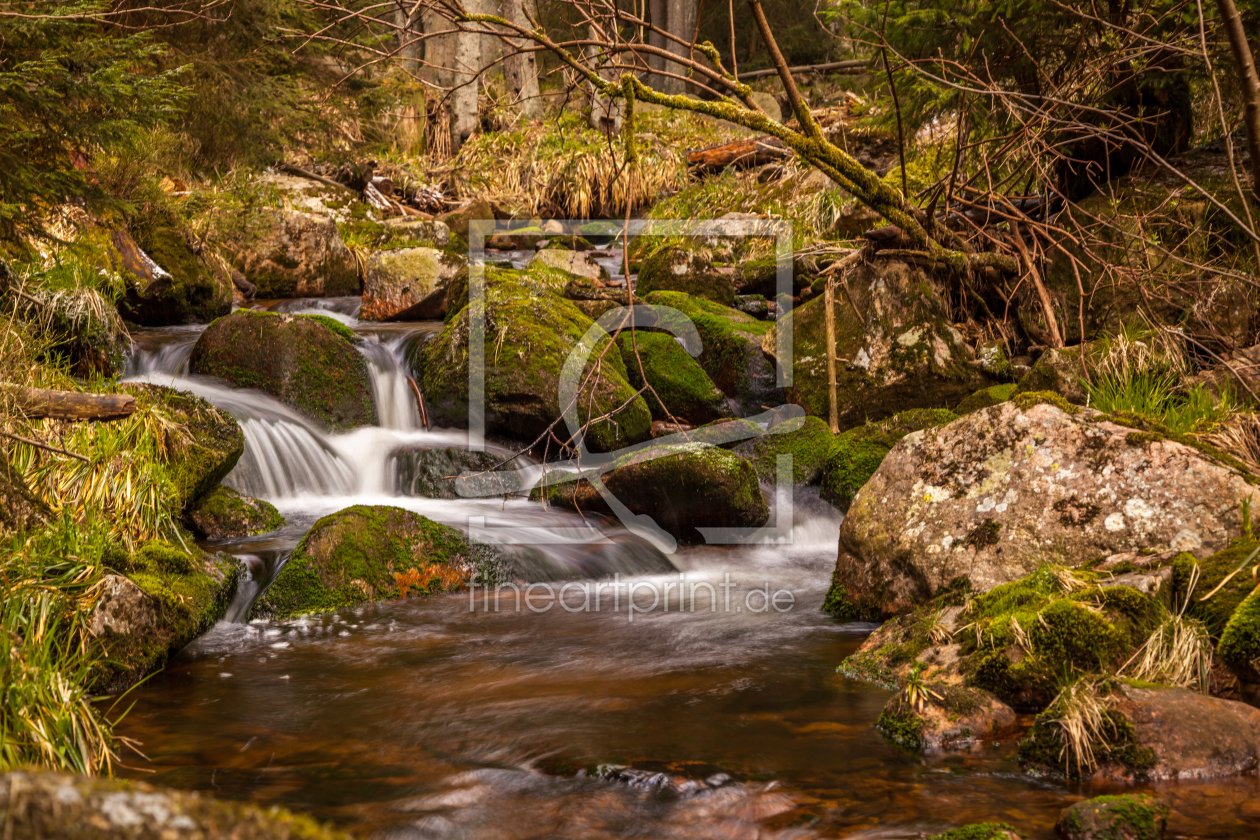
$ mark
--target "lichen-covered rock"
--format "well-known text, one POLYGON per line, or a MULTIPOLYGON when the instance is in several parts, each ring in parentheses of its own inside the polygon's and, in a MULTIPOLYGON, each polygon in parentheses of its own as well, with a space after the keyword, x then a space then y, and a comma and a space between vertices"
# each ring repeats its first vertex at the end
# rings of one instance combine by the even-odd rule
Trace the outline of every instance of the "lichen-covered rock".
POLYGON ((161 416, 165 425, 176 430, 169 441, 168 469, 177 491, 177 507, 183 507, 207 494, 229 474, 244 451, 244 434, 235 419, 205 400, 188 393, 157 385, 130 383, 122 387, 137 398, 137 413, 152 412, 161 416))
POLYGON ((367 260, 364 269, 362 304, 359 317, 367 321, 418 320, 439 320, 445 313, 446 288, 451 279, 465 266, 466 260, 453 253, 429 247, 417 247, 374 252, 367 260))
POLYGON ((682 318, 667 315, 660 320, 661 325, 681 327, 683 318, 694 325, 702 343, 702 351, 697 358, 701 366, 720 390, 735 401, 741 414, 749 415, 759 413, 766 407, 783 403, 783 391, 777 386, 774 359, 762 349, 773 325, 726 306, 679 292, 657 291, 645 296, 645 302, 652 305, 670 307, 682 313, 682 318))
POLYGON ((285 521, 274 506, 265 501, 242 495, 227 487, 219 486, 198 500, 186 513, 186 517, 193 530, 201 537, 212 540, 219 540, 260 534, 275 530, 283 525, 285 521))
MULTIPOLYGON (((569 355, 594 323, 553 289, 530 274, 487 268, 484 307, 485 324, 485 392, 486 428, 489 433, 527 441, 533 441, 561 416, 559 377, 569 355)), ((580 422, 611 413, 610 418, 592 423, 586 433, 586 444, 592 451, 609 451, 648 439, 652 420, 647 405, 628 383, 622 357, 606 335, 596 341, 581 378, 577 408, 580 422), (600 358, 599 376, 589 375, 600 358)), ((442 426, 467 427, 469 414, 468 341, 473 304, 467 304, 434 339, 417 346, 411 353, 412 367, 417 370, 432 420, 442 426)), ((569 433, 562 421, 556 432, 565 438, 569 433)))
POLYGON ((503 473, 515 468, 517 460, 499 452, 475 451, 463 448, 435 448, 419 446, 407 446, 394 451, 391 455, 395 477, 395 489, 403 495, 417 497, 452 500, 469 496, 510 495, 522 491, 519 483, 501 477, 503 473), (461 477, 464 472, 473 474, 466 478, 461 477))
POLYGON ((876 725, 890 739, 906 748, 929 751, 949 751, 975 748, 984 741, 1015 731, 1018 721, 1014 711, 987 691, 968 687, 943 683, 930 683, 924 686, 929 693, 922 706, 916 709, 899 695, 891 698, 884 708, 876 725))
POLYGON ((1243 476, 1203 452, 1183 444, 1120 426, 1090 409, 1071 414, 1056 405, 1019 399, 972 413, 945 426, 907 435, 895 446, 855 498, 841 530, 836 579, 860 614, 872 618, 894 615, 923 602, 956 578, 966 576, 978 593, 1030 573, 1052 552, 1072 564, 1128 550, 1184 550, 1203 557, 1223 547, 1241 527, 1240 506, 1256 489, 1243 476))
MULTIPOLYGON (((633 513, 650 515, 660 527, 683 543, 704 543, 699 529, 713 527, 760 527, 768 521, 769 510, 752 465, 734 453, 707 444, 689 443, 680 445, 644 449, 619 457, 602 479, 606 488, 633 513)), ((586 480, 545 489, 554 503, 584 511, 612 512, 599 494, 586 480)))
POLYGON ((644 387, 644 376, 652 390, 643 394, 653 418, 664 420, 671 416, 685 423, 700 425, 732 415, 724 394, 714 384, 701 366, 673 336, 661 333, 628 330, 620 333, 617 340, 630 384, 636 389, 644 387))
POLYGON ((698 249, 667 245, 643 261, 635 283, 635 294, 645 297, 655 291, 681 292, 731 307, 736 304, 736 291, 733 273, 724 273, 715 268, 708 254, 698 249))
POLYGON ((228 313, 232 304, 232 284, 228 274, 203 255, 195 253, 183 231, 177 227, 168 225, 147 228, 139 232, 136 239, 123 230, 111 231, 112 260, 129 278, 124 298, 119 303, 119 312, 129 321, 145 326, 160 326, 203 323, 228 313))
POLYGON ((117 561, 124 574, 107 574, 99 585, 100 589, 88 624, 102 653, 91 677, 93 691, 121 691, 163 664, 175 653, 223 617, 233 597, 240 572, 240 562, 227 554, 209 555, 194 546, 188 550, 168 543, 150 542, 126 559, 117 561))
POLYGON ((777 481, 777 457, 781 454, 790 454, 792 458, 792 484, 810 485, 819 483, 835 439, 826 423, 819 418, 807 416, 784 421, 787 425, 784 430, 773 427, 764 434, 735 446, 733 451, 750 460, 761 482, 773 482, 777 481))
MULTIPOLYGON (((1121 780, 1181 780, 1217 778, 1253 772, 1260 763, 1260 708, 1183 689, 1160 686, 1133 686, 1118 680, 1104 699, 1111 719, 1107 742, 1094 747, 1099 766, 1094 777, 1121 780)), ((1057 725, 1041 715, 1020 746, 1020 758, 1024 764, 1063 773, 1057 725)))
POLYGON ((433 595, 465 589, 476 574, 477 581, 496 581, 502 576, 499 554, 489 546, 472 544, 462 532, 401 508, 384 506, 354 506, 317 520, 252 611, 254 615, 281 618, 307 613, 331 611, 363 603, 416 595, 433 595))
MULTIPOLYGON (((947 408, 993 381, 975 361, 975 354, 951 324, 940 294, 924 271, 896 261, 880 261, 875 265, 861 265, 850 272, 833 300, 839 429, 844 430, 864 422, 880 420, 910 408, 947 408)), ((766 339, 765 351, 777 355, 776 334, 791 328, 793 383, 787 390, 787 399, 804 407, 809 414, 828 418, 830 409, 827 367, 825 297, 818 296, 799 306, 783 317, 766 339)))
POLYGON ((358 272, 354 259, 342 240, 336 222, 329 217, 288 209, 272 209, 267 211, 250 240, 238 249, 234 264, 257 289, 257 298, 325 297, 358 294, 360 287, 358 272))
POLYGON ((366 361, 353 347, 354 334, 338 321, 322 316, 288 315, 240 310, 211 324, 200 336, 189 359, 191 373, 219 377, 238 387, 261 390, 338 431, 378 423, 366 361))
POLYGON ((1065 840, 1164 840, 1170 808, 1167 804, 1155 797, 1147 794, 1123 794, 1125 795, 1102 796, 1076 803, 1063 811, 1056 824, 1056 832, 1065 840))
POLYGON ((821 497, 846 512, 858 490, 869 480, 893 446, 907 434, 953 421, 957 415, 946 409, 912 409, 883 420, 850 429, 837 436, 827 455, 821 474, 821 497))
POLYGON ((609 279, 609 273, 587 254, 560 247, 550 247, 539 251, 529 260, 528 267, 533 270, 540 267, 548 268, 593 281, 605 281, 609 279))
POLYGON ((6 837, 16 840, 36 840, 55 837, 70 840, 203 840, 210 838, 230 838, 234 840, 350 840, 346 835, 303 816, 296 816, 276 807, 264 809, 257 806, 214 799, 208 795, 159 788, 141 782, 49 772, 15 771, 0 775, 0 818, 6 826, 6 837))

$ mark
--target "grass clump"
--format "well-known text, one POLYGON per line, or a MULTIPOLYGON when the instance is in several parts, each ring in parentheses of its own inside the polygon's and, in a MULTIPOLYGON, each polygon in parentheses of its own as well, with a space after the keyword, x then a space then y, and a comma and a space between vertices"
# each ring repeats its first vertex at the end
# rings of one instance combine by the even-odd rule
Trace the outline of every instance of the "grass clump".
POLYGON ((1125 375, 1106 374, 1095 382, 1086 384, 1091 406, 1107 414, 1134 414, 1164 426, 1175 434, 1187 434, 1213 431, 1233 414, 1236 404, 1229 392, 1215 392, 1201 385, 1183 390, 1178 388, 1176 375, 1168 372, 1142 371, 1125 375))
POLYGON ((1107 702, 1112 687, 1107 681, 1085 678, 1067 683, 1046 710, 1037 716, 1033 727, 1019 745, 1020 762, 1027 766, 1076 779, 1087 778, 1102 764, 1117 764, 1138 775, 1155 765, 1154 751, 1140 745, 1130 722, 1107 702))

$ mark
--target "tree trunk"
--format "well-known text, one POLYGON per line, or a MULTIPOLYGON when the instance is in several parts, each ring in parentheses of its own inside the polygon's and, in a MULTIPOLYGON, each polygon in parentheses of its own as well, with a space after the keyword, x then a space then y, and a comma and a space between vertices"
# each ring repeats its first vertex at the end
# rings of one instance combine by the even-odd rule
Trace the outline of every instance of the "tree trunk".
MULTIPOLYGON (((687 45, 694 42, 698 4, 697 0, 667 0, 668 31, 674 36, 683 40, 687 45)), ((683 93, 687 87, 681 79, 670 78, 665 81, 663 92, 674 94, 683 93)), ((691 50, 688 46, 670 41, 669 51, 684 58, 690 58, 691 50)), ((673 72, 680 73, 682 68, 673 64, 669 69, 673 72)))
POLYGON ((1260 80, 1239 12, 1233 0, 1216 0, 1231 48, 1243 98, 1244 110, 1244 125, 1250 161, 1253 192, 1260 201, 1260 80))
POLYGON ((422 42, 417 39, 420 34, 421 22, 419 12, 412 12, 413 4, 403 0, 396 0, 397 6, 394 13, 399 45, 398 55, 402 68, 409 73, 419 72, 422 42))
MULTIPOLYGON (((667 7, 667 0, 648 0, 648 17, 651 24, 658 28, 669 31, 667 7)), ((657 55, 649 55, 647 59, 648 67, 657 72, 649 75, 645 83, 649 86, 661 91, 665 91, 665 78, 658 73, 665 68, 666 62, 664 57, 657 55)), ((649 32, 647 36, 647 42, 649 46, 664 49, 668 49, 668 42, 664 35, 654 32, 649 32)))
MULTIPOLYGON (((624 102, 620 99, 611 99, 600 94, 593 85, 587 84, 591 110, 589 122, 592 129, 609 134, 618 134, 621 130, 624 113, 624 102)), ((595 54, 595 50, 592 48, 587 51, 588 60, 597 65, 602 64, 595 54)), ((593 41, 599 40, 599 36, 592 25, 588 30, 588 37, 593 41)), ((609 74, 601 72, 607 79, 609 74)))
MULTIPOLYGON (((482 69, 482 37, 477 33, 461 32, 455 36, 451 101, 452 117, 452 153, 457 153, 463 143, 476 132, 479 126, 478 105, 479 75, 482 69)), ((466 5, 471 13, 482 13, 484 3, 470 0, 466 5)))
MULTIPOLYGON (((509 54, 504 61, 505 78, 509 89, 515 96, 519 111, 526 119, 538 119, 542 117, 542 102, 540 95, 537 64, 534 52, 529 52, 515 55, 509 54)), ((529 17, 537 18, 535 0, 503 0, 503 17, 510 22, 529 27, 529 17)), ((509 46, 514 47, 532 45, 528 42, 514 42, 509 46)))

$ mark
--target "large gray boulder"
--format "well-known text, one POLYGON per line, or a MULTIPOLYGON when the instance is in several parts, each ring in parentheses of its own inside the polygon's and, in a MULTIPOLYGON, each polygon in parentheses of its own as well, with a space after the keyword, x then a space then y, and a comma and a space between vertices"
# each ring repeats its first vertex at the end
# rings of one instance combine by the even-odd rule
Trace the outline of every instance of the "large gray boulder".
POLYGON ((1226 546, 1242 527, 1241 506, 1256 490, 1242 475, 1193 447, 1115 424, 1095 411, 1022 398, 978 411, 946 425, 908 434, 897 443, 856 496, 841 529, 835 584, 860 614, 878 619, 904 612, 964 575, 978 592, 1021 577, 1047 562, 1074 564, 1127 551, 1188 551, 1202 558, 1226 546))
POLYGON ((371 321, 412 320, 439 320, 445 313, 446 287, 465 265, 467 261, 452 253, 429 247, 416 247, 375 252, 367 261, 364 268, 362 303, 359 318, 371 321))
POLYGON ((255 287, 257 298, 293 298, 355 295, 359 292, 359 277, 354 258, 341 239, 336 222, 329 217, 288 209, 271 209, 263 216, 248 240, 237 250, 235 265, 255 287))

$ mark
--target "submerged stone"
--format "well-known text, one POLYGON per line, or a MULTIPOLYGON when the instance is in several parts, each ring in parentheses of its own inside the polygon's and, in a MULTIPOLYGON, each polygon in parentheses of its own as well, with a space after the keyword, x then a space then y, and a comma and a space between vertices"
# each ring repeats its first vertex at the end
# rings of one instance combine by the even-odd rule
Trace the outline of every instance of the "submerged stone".
POLYGON ((1056 824, 1056 832, 1065 840, 1164 840, 1170 809, 1168 805, 1156 797, 1146 794, 1126 794, 1096 797, 1076 803, 1063 811, 1056 824))

